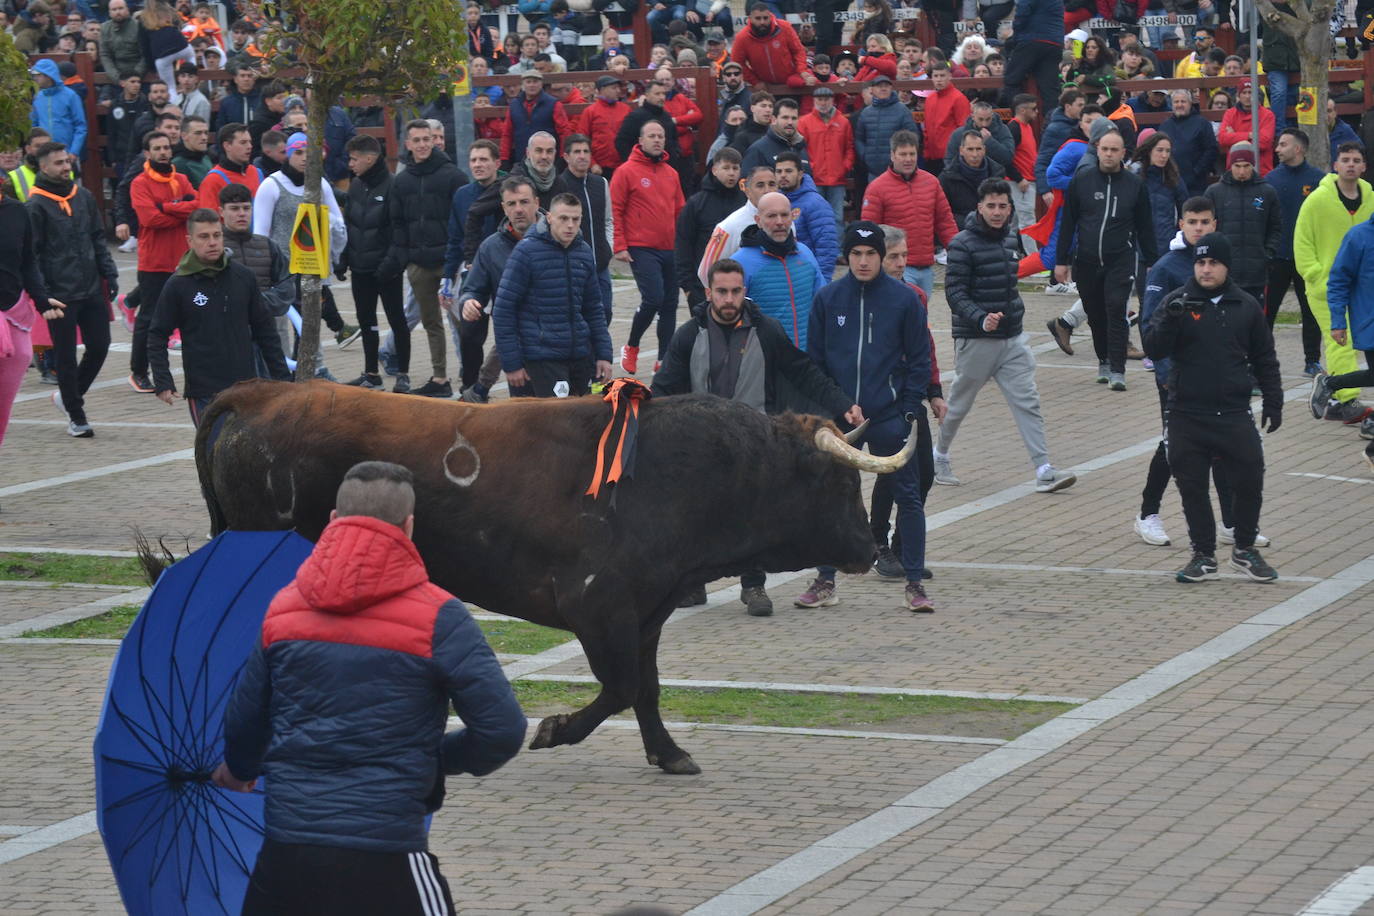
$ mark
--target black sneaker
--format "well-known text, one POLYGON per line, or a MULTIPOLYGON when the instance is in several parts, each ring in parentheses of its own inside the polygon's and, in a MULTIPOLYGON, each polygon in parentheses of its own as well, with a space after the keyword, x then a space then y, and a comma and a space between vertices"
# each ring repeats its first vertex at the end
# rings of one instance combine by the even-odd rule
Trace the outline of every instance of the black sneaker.
POLYGON ((488 393, 475 384, 462 390, 460 396, 460 400, 467 403, 475 403, 484 404, 489 402, 489 397, 488 393))
POLYGON ((152 383, 146 374, 131 374, 128 379, 128 383, 133 390, 139 393, 153 393, 155 389, 152 383))
POLYGON ((741 590, 741 601, 746 605, 747 613, 751 616, 762 617, 771 616, 774 611, 773 603, 763 587, 748 587, 741 590))
POLYGON ((676 606, 680 608, 690 607, 703 605, 707 603, 707 597, 705 585, 703 584, 684 594, 676 606))
POLYGON ((900 561, 892 549, 886 545, 878 547, 876 559, 873 566, 879 577, 887 579, 905 579, 905 571, 900 561))
POLYGON ((384 389, 384 385, 379 374, 369 374, 365 373, 344 384, 351 386, 374 390, 384 389))
POLYGON ((1331 389, 1328 383, 1330 376, 1319 371, 1313 379, 1312 385, 1309 396, 1309 406, 1315 419, 1322 419, 1327 409, 1331 394, 1331 389))
POLYGON ((1371 442, 1369 446, 1367 446, 1363 454, 1365 459, 1373 472, 1374 470, 1374 442, 1371 442))
POLYGON ((452 398, 453 393, 451 383, 446 381, 442 383, 437 382, 432 379, 418 388, 412 389, 410 393, 416 395, 435 398, 452 398))
POLYGON ((1231 567, 1243 573, 1253 580, 1260 582, 1274 582, 1278 577, 1277 572, 1265 562, 1257 550, 1252 547, 1245 549, 1233 548, 1230 563, 1231 567))
POLYGON ((1187 565, 1176 573, 1176 581, 1183 583, 1192 583, 1218 578, 1218 569, 1216 559, 1212 556, 1195 553, 1187 565))
POLYGON ((411 393, 410 382, 408 374, 404 373, 394 373, 395 381, 392 391, 396 393, 411 393))

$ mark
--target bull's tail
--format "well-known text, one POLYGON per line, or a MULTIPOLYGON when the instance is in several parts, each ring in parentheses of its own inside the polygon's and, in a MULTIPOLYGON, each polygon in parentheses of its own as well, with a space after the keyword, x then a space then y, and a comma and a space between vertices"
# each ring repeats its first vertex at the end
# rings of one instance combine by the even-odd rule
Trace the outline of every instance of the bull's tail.
MULTIPOLYGON (((141 530, 135 529, 134 533, 137 558, 143 570, 147 583, 151 586, 156 584, 161 573, 178 559, 166 545, 163 539, 159 538, 155 546, 141 530)), ((186 546, 187 555, 190 553, 189 541, 186 546)))
POLYGON ((228 521, 214 489, 212 459, 214 449, 225 423, 232 414, 233 409, 226 398, 221 397, 212 401, 202 416, 195 438, 195 460, 203 497, 210 519, 212 537, 228 528, 228 521))

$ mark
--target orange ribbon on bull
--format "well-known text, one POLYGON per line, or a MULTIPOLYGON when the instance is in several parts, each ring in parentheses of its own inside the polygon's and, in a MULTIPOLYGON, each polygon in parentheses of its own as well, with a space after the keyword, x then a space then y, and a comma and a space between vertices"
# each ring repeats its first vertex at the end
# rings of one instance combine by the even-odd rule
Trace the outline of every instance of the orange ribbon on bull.
POLYGON ((612 405, 612 416, 601 436, 597 449, 597 463, 592 482, 585 494, 597 499, 603 486, 615 483, 621 479, 633 477, 638 427, 639 402, 651 396, 649 387, 635 378, 618 378, 608 385, 602 399, 612 405), (607 446, 615 435, 613 454, 607 464, 607 446))

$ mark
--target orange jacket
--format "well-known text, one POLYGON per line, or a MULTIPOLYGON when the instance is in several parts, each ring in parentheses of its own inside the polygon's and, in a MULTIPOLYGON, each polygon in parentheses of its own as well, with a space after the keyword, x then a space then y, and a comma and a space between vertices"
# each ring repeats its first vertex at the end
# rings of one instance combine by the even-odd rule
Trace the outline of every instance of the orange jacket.
POLYGON ((576 130, 590 138, 593 162, 605 169, 614 168, 622 163, 614 141, 621 124, 632 108, 621 100, 613 103, 597 98, 586 107, 578 117, 576 130))
POLYGON ((186 224, 189 217, 200 205, 189 179, 174 168, 165 176, 156 171, 149 162, 145 162, 143 172, 132 181, 130 190, 131 200, 139 222, 138 271, 173 273, 188 248, 186 224))

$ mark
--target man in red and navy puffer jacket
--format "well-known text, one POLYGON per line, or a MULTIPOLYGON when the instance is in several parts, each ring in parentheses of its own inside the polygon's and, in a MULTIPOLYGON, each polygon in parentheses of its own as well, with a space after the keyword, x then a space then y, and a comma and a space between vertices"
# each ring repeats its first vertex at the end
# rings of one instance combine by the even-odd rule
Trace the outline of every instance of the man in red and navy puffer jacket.
POLYGON ((414 479, 408 469, 381 461, 354 465, 340 486, 332 519, 293 582, 277 594, 266 614, 259 646, 249 658, 225 713, 225 758, 212 777, 221 787, 248 792, 260 775, 266 775, 265 839, 245 899, 243 913, 327 913, 453 914, 448 886, 427 846, 425 818, 442 804, 445 774, 487 775, 515 756, 524 740, 526 721, 495 656, 462 603, 432 584, 413 542, 414 479), (466 727, 445 734, 450 700, 466 727))

